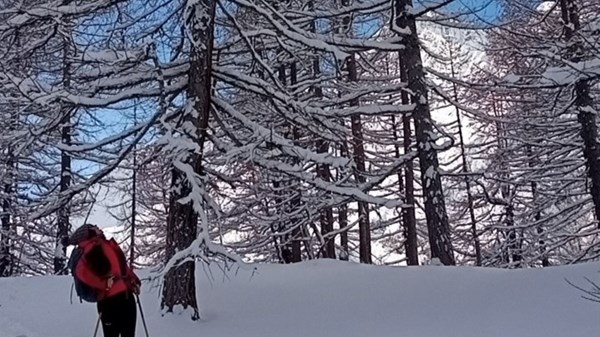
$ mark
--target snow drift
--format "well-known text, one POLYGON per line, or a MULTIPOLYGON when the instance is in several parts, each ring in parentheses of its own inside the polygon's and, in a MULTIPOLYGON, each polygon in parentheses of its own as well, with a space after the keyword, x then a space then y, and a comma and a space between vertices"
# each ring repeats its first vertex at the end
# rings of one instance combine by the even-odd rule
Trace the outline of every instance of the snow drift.
MULTIPOLYGON (((240 270, 225 275, 216 267, 198 267, 198 292, 203 321, 191 322, 188 315, 159 315, 159 289, 146 284, 141 297, 151 337, 346 337, 350 336, 389 337, 591 337, 600 334, 600 304, 581 299, 582 293, 568 284, 565 280, 584 285, 586 277, 600 282, 600 263, 542 269, 508 270, 462 267, 383 267, 322 260, 292 265, 258 265, 255 272, 240 270)), ((0 337, 84 337, 93 335, 96 319, 95 305, 78 301, 75 296, 70 304, 71 278, 66 276, 0 279, 0 337)), ((144 336, 143 327, 138 323, 138 336, 144 336)))

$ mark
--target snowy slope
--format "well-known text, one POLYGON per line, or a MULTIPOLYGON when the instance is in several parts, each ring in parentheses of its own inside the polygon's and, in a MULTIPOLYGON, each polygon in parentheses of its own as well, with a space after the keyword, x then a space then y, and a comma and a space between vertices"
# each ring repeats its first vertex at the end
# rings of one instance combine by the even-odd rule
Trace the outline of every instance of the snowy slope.
MULTIPOLYGON (((565 278, 583 284, 584 276, 600 281, 600 263, 535 270, 514 271, 460 267, 455 268, 434 266, 413 268, 399 267, 378 267, 331 261, 319 261, 292 265, 260 265, 253 277, 250 271, 239 271, 225 279, 218 268, 212 268, 214 279, 210 281, 200 267, 198 275, 203 321, 194 323, 185 316, 159 316, 157 290, 147 286, 142 297, 151 337, 243 337, 346 337, 350 336, 373 337, 396 336, 417 337, 596 337, 600 332, 600 305, 581 299, 581 293, 567 284, 565 278)), ((92 304, 69 303, 70 279, 65 276, 0 279, 0 337, 77 337, 92 336, 95 323, 95 309, 92 304)), ((145 335, 138 323, 138 336, 145 335)))

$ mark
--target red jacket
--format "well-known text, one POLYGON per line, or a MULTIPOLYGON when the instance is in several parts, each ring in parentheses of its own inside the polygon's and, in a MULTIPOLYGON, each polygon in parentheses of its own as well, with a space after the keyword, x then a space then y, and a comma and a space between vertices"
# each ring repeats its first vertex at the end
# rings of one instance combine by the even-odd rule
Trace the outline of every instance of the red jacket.
POLYGON ((84 283, 98 291, 98 301, 128 291, 132 291, 134 287, 139 286, 141 282, 137 276, 126 263, 125 255, 114 239, 108 240, 96 237, 91 239, 85 240, 78 244, 83 250, 83 257, 95 245, 99 244, 103 252, 109 261, 111 266, 111 275, 113 278, 113 285, 109 289, 107 282, 110 277, 104 276, 104 277, 96 275, 86 264, 83 258, 78 264, 75 269, 75 276, 84 283))

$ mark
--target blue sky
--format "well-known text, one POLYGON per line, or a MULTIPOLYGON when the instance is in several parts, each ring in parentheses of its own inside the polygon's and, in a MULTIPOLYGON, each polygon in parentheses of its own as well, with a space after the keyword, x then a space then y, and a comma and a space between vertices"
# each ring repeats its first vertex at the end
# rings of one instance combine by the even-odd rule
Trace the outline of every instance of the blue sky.
MULTIPOLYGON (((479 20, 493 21, 498 18, 501 10, 501 0, 456 0, 450 4, 447 5, 440 10, 441 12, 450 13, 462 13, 473 10, 475 13, 469 16, 470 19, 479 20)), ((432 7, 444 2, 446 0, 415 0, 415 7, 422 6, 432 7)))

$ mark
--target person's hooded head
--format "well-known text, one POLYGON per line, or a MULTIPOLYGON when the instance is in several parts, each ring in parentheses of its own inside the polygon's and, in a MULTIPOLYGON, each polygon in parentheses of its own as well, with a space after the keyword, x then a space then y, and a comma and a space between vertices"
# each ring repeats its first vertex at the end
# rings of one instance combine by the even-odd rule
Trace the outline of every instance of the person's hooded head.
MULTIPOLYGON (((110 274, 111 266, 110 262, 103 252, 101 245, 94 245, 87 253, 85 256, 87 264, 93 272, 99 276, 106 276, 110 274)), ((100 238, 105 239, 104 233, 98 226, 91 224, 85 224, 78 228, 72 235, 67 238, 65 246, 70 245, 77 245, 87 240, 95 238, 100 238)))
POLYGON ((70 236, 63 239, 63 246, 76 245, 83 241, 88 240, 95 237, 105 238, 102 230, 97 226, 93 224, 84 224, 75 230, 70 236))

